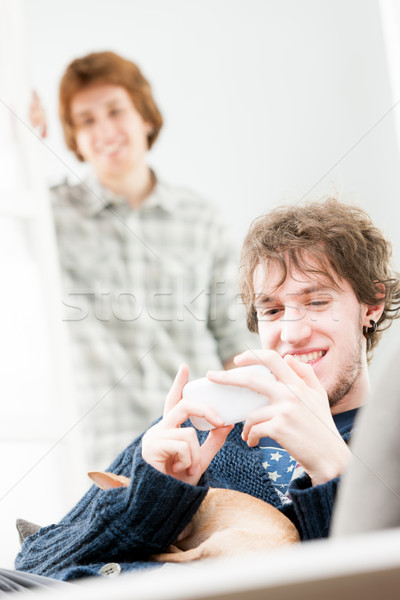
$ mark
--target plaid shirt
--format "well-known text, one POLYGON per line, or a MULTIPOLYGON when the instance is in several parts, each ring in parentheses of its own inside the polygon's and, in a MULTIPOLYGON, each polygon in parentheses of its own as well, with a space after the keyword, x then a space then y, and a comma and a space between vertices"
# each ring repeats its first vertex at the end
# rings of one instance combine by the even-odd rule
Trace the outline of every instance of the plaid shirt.
POLYGON ((136 435, 161 414, 165 396, 181 363, 189 364, 191 379, 204 376, 207 369, 220 368, 223 362, 254 344, 254 337, 245 330, 244 311, 237 292, 238 257, 214 208, 188 190, 157 182, 150 196, 136 209, 132 209, 123 198, 116 197, 92 178, 74 187, 66 183, 51 189, 63 281, 64 318, 69 323, 73 349, 73 363, 80 414, 87 415, 82 422, 89 466, 103 468, 136 435))

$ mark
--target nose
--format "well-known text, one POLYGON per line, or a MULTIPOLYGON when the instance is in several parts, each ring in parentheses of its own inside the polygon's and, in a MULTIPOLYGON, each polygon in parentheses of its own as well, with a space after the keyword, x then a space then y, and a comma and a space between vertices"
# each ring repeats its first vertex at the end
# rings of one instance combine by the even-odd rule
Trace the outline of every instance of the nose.
POLYGON ((281 330, 280 338, 282 342, 292 345, 299 345, 307 341, 311 336, 312 330, 306 311, 301 311, 300 309, 286 306, 285 311, 280 320, 281 330))
POLYGON ((115 126, 111 119, 105 116, 97 119, 96 124, 95 132, 97 137, 104 140, 105 139, 112 138, 115 132, 115 126))

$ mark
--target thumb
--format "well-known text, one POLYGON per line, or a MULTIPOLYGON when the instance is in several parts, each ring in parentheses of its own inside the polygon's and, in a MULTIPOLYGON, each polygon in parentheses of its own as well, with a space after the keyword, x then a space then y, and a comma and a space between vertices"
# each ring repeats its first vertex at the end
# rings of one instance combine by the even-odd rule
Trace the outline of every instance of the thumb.
POLYGON ((228 426, 219 427, 211 430, 203 444, 200 449, 201 455, 201 468, 202 474, 207 469, 210 463, 224 444, 228 435, 232 430, 234 426, 232 425, 226 425, 228 426))

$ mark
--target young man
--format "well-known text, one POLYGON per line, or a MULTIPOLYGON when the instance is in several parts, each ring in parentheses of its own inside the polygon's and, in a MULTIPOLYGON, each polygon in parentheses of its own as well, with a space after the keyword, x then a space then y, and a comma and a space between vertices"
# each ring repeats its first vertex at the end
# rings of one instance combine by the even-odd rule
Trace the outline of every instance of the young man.
MULTIPOLYGON (((400 282, 390 271, 390 245, 362 210, 329 201, 274 210, 253 225, 245 241, 242 256, 242 289, 250 328, 259 332, 263 350, 246 351, 234 359, 237 365, 264 363, 276 378, 244 375, 239 383, 268 397, 271 404, 250 414, 245 423, 227 427, 210 407, 182 399, 182 389, 188 378, 187 366, 181 367, 166 401, 163 418, 128 447, 110 467, 111 471, 131 477, 130 487, 105 492, 92 488, 62 521, 27 539, 16 561, 17 569, 66 580, 98 574, 106 562, 118 562, 122 572, 155 565, 145 559, 167 548, 190 521, 210 486, 235 489, 255 496, 278 507, 293 520, 303 540, 327 536, 338 482, 348 463, 350 453, 338 430, 337 421, 343 421, 342 434, 348 437, 356 409, 364 402, 368 393, 367 361, 381 334, 400 310, 400 282), (302 467, 288 487, 288 496, 275 486, 280 474, 278 465, 273 478, 265 463, 263 446, 269 445, 271 438, 278 447, 275 458, 285 450, 302 467), (190 415, 204 417, 216 427, 209 433, 197 433, 187 420, 190 415)), ((230 372, 213 372, 208 375, 213 381, 238 385, 230 372)))
MULTIPOLYGON (((160 414, 165 396, 183 359, 187 360, 193 377, 200 377, 211 364, 214 368, 231 367, 233 356, 246 348, 251 338, 246 330, 237 298, 235 253, 226 229, 212 206, 188 190, 161 182, 147 164, 147 153, 156 141, 163 123, 149 84, 136 64, 111 52, 98 52, 76 59, 67 67, 60 84, 60 117, 67 145, 81 161, 86 161, 93 168, 89 179, 76 185, 66 183, 51 189, 64 290, 65 319, 69 322, 72 341, 75 378, 81 414, 90 414, 82 421, 89 468, 102 468, 160 414)), ((31 117, 34 124, 43 123, 43 115, 36 99, 31 117)))

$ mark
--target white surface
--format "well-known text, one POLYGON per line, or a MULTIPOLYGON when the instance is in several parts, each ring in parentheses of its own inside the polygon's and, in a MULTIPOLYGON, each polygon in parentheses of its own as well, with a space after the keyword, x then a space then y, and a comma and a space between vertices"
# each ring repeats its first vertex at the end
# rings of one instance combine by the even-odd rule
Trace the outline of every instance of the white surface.
POLYGON ((96 578, 64 590, 34 594, 33 598, 42 598, 92 600, 141 600, 220 599, 273 600, 308 600, 353 599, 374 600, 378 597, 385 598, 397 598, 400 584, 400 558, 398 550, 400 543, 400 530, 396 529, 342 540, 328 540, 301 544, 261 554, 248 554, 236 559, 203 561, 193 565, 166 565, 159 570, 120 576, 109 580, 96 578))
MULTIPOLYGON (((225 425, 237 423, 246 420, 249 413, 264 406, 268 405, 269 401, 267 397, 244 387, 237 387, 233 385, 226 385, 215 383, 205 377, 190 382, 186 384, 183 390, 183 398, 198 403, 203 403, 213 408, 224 421, 225 425)), ((254 376, 273 377, 268 368, 262 365, 250 365, 252 366, 239 367, 232 370, 229 375, 239 381, 242 376, 254 376)), ((214 428, 205 418, 195 416, 191 416, 190 419, 192 423, 197 429, 205 431, 214 428)))

